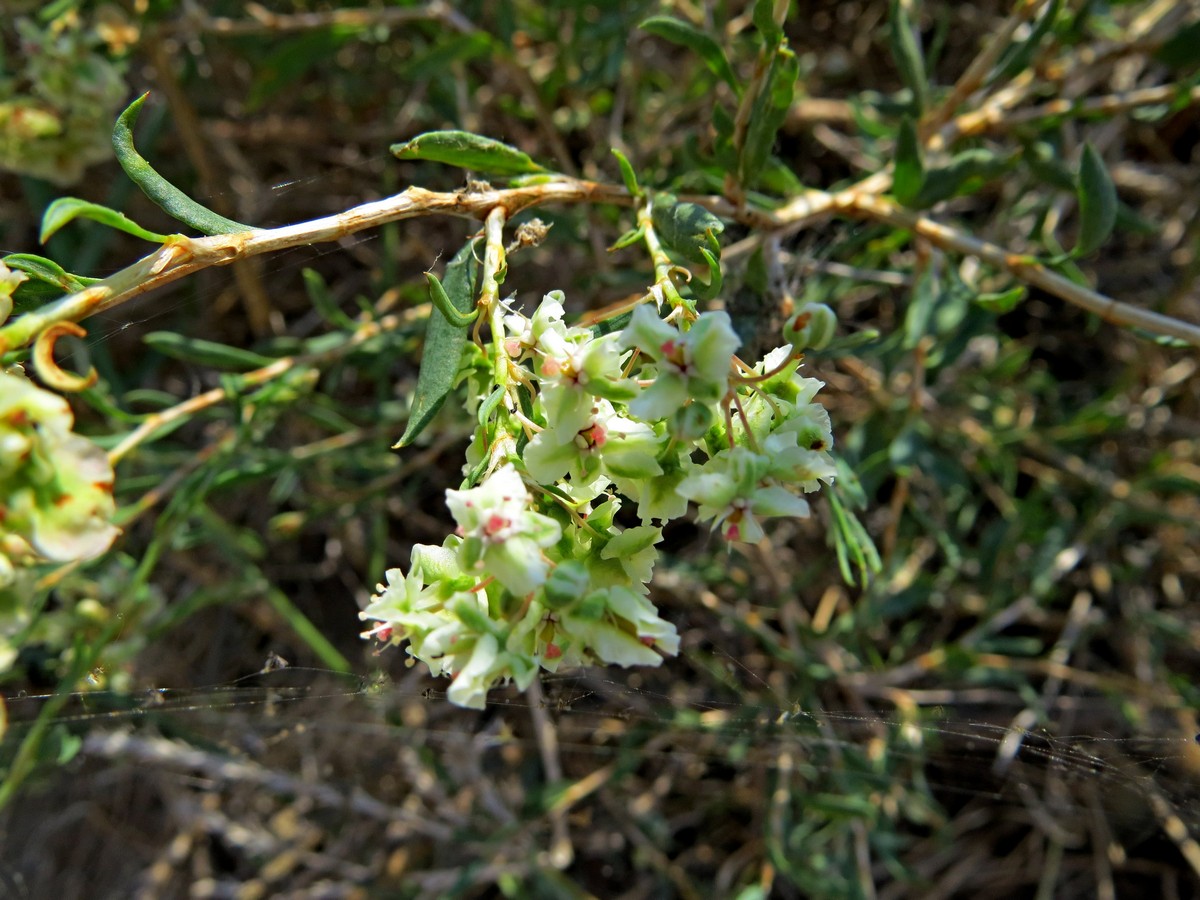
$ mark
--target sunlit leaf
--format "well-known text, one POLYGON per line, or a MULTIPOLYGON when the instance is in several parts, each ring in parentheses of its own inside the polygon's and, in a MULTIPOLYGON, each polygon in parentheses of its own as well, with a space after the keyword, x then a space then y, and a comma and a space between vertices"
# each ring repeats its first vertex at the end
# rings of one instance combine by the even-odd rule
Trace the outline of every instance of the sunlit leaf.
POLYGON ((402 160, 427 160, 455 166, 484 174, 507 175, 522 175, 548 172, 546 168, 538 164, 522 151, 496 140, 464 131, 453 130, 428 132, 401 144, 394 144, 390 149, 395 157, 402 160))
POLYGON ((146 230, 123 214, 104 206, 73 197, 63 197, 53 202, 46 210, 43 216, 39 240, 43 244, 54 234, 64 226, 75 219, 80 218, 92 220, 142 239, 156 243, 166 242, 169 237, 146 230))
POLYGON ((157 205, 175 219, 194 228, 204 234, 211 235, 248 231, 252 228, 219 215, 196 202, 161 176, 138 152, 134 145, 132 131, 141 108, 149 94, 145 93, 134 100, 119 117, 112 132, 112 141, 117 160, 130 179, 157 205))

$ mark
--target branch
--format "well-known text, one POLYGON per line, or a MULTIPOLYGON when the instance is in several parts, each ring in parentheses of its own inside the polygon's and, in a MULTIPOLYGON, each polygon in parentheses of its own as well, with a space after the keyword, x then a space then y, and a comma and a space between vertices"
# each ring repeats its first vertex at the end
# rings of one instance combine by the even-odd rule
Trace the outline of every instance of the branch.
POLYGON ((632 201, 624 187, 570 179, 502 190, 438 192, 412 187, 397 195, 357 206, 341 213, 289 226, 194 238, 178 236, 138 262, 80 291, 18 318, 0 330, 0 354, 23 347, 52 325, 66 321, 77 321, 116 306, 200 270, 290 248, 340 240, 347 235, 395 221, 435 214, 480 218, 496 207, 504 208, 506 219, 525 209, 549 203, 598 202, 629 205, 632 201))
POLYGON ((1029 256, 1014 253, 998 245, 972 237, 920 215, 906 210, 886 198, 860 193, 846 195, 839 207, 847 211, 860 213, 920 235, 942 249, 976 257, 1095 315, 1109 323, 1140 328, 1155 334, 1175 338, 1200 348, 1200 326, 1168 316, 1131 306, 1077 284, 1053 272, 1029 256))

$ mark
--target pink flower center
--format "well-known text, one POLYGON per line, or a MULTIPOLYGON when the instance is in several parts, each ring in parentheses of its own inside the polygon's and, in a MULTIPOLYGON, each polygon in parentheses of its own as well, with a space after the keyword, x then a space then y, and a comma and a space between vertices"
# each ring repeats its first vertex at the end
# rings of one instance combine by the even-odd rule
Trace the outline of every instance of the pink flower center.
POLYGON ((492 514, 484 524, 484 533, 489 536, 495 536, 512 525, 510 520, 498 514, 492 514))

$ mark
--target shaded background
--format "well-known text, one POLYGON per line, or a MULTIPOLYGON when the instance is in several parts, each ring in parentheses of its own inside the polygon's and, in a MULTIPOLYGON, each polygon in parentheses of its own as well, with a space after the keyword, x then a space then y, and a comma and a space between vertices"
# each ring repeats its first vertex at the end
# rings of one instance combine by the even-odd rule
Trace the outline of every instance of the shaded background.
MULTIPOLYGON (((14 897, 732 896, 827 897, 1196 896, 1197 750, 1198 424, 1195 352, 1159 346, 1038 293, 999 317, 974 304, 952 258, 930 316, 912 315, 914 251, 888 228, 827 220, 784 242, 794 293, 833 305, 847 334, 875 327, 884 337, 847 355, 811 354, 805 370, 823 381, 839 451, 859 476, 882 569, 866 582, 839 574, 827 495, 815 495, 812 520, 776 523, 762 545, 729 548, 688 522, 671 526, 653 597, 683 636, 681 655, 658 670, 597 670, 546 677, 533 693, 497 690, 481 715, 448 706, 442 683, 359 641, 357 613, 386 567, 405 563, 413 543, 440 543, 448 526, 442 491, 457 486, 469 425, 448 411, 426 445, 394 454, 419 360, 419 319, 324 369, 317 380, 211 408, 128 458, 118 470, 118 500, 131 506, 167 481, 108 558, 69 579, 47 600, 3 689, 12 723, 3 748, 10 755, 66 668, 72 638, 125 622, 83 691, 54 720, 38 772, 0 817, 0 885, 14 897)), ((636 30, 659 4, 520 3, 369 7, 295 3, 280 20, 256 5, 159 3, 80 5, 70 59, 115 60, 127 88, 114 108, 151 89, 138 146, 174 182, 225 215, 261 226, 305 220, 416 185, 456 190, 461 172, 389 158, 387 145, 433 128, 463 127, 513 143, 559 171, 616 182, 610 147, 623 148, 649 186, 719 192, 722 172, 711 161, 713 107, 734 98, 689 52, 636 30)), ((282 355, 338 328, 314 309, 312 270, 345 313, 420 304, 424 270, 462 246, 469 223, 429 218, 211 271, 92 319, 68 366, 101 370, 102 386, 76 404, 81 430, 101 437, 128 429, 112 409, 146 414, 220 384, 218 372, 151 352, 141 338, 164 329, 282 355)), ((998 125, 976 142, 1019 154, 1010 171, 938 209, 938 217, 1021 252, 1075 234, 1075 199, 1053 166, 1030 163, 1039 142, 1066 168, 1086 138, 1106 157, 1125 208, 1116 236, 1082 267, 1102 293, 1197 322, 1197 106, 1186 103, 1093 119, 1066 117, 998 125)), ((887 3, 801 3, 786 31, 802 63, 802 88, 775 150, 800 182, 824 188, 848 183, 889 161, 902 85, 887 45, 887 3)), ((1198 16, 1196 4, 1065 5, 1027 103, 1114 94, 1192 77, 1196 67, 1148 55, 1198 16)), ((630 223, 627 211, 538 209, 553 228, 545 245, 514 257, 505 289, 528 301, 562 288, 574 313, 601 308, 645 287, 649 265, 635 250, 605 251, 630 223)), ((75 173, 0 174, 0 250, 34 251, 41 209, 64 192, 111 205, 158 232, 173 228, 108 159, 75 173)), ((935 85, 952 85, 1006 10, 999 4, 928 4, 917 17, 935 85)), ((74 271, 102 276, 138 259, 146 247, 84 223, 53 238, 46 252, 74 271)), ((749 78, 756 50, 747 8, 721 3, 668 10, 718 34, 740 76, 749 78)), ((751 338, 772 304, 739 283, 743 259, 732 258, 728 300, 751 338)), ((76 135, 94 118, 102 144, 113 119, 81 90, 76 135)), ((2 26, 10 76, 34 48, 2 26)), ((28 74, 12 76, 9 91, 34 90, 28 74)))

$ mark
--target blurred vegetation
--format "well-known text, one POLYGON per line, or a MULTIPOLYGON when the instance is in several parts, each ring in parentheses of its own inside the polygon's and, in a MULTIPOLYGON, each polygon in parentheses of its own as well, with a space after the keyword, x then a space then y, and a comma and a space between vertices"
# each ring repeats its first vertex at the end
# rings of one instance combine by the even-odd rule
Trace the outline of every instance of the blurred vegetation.
MULTIPOLYGON (((448 706, 443 683, 360 641, 357 613, 387 569, 447 531, 443 491, 456 486, 471 422, 447 413, 417 447, 392 451, 407 419, 427 313, 424 270, 454 255, 474 226, 434 216, 210 269, 85 321, 88 337, 61 341, 59 361, 101 379, 72 399, 79 430, 110 450, 149 416, 218 388, 229 396, 179 418, 119 461, 115 491, 124 535, 106 556, 81 568, 44 568, 36 606, 4 611, 13 664, 0 678, 9 724, 0 752, 9 780, 0 822, 0 884, 8 896, 1186 897, 1200 892, 1200 692, 1200 412, 1195 348, 1102 320, 993 261, 940 243, 896 218, 920 216, 999 247, 1131 307, 1200 323, 1200 3, 917 3, 869 1, 794 3, 784 29, 799 80, 767 139, 760 176, 744 180, 729 152, 739 97, 763 70, 755 4, 532 2, 394 4, 86 3, 12 4, 0 24, 0 252, 41 252, 80 276, 105 277, 145 254, 145 244, 93 222, 76 222, 36 248, 43 210, 68 191, 166 234, 179 229, 99 153, 120 107, 149 89, 138 145, 168 179, 226 217, 266 227, 306 221, 414 186, 451 192, 465 187, 460 170, 391 158, 386 147, 432 129, 461 128, 505 140, 558 172, 619 185, 618 148, 646 186, 778 208, 812 188, 832 193, 889 170, 897 215, 831 210, 768 234, 730 218, 724 238, 725 303, 749 340, 773 345, 785 301, 827 304, 838 313, 838 340, 805 358, 805 373, 821 379, 845 475, 806 521, 775 523, 761 544, 726 546, 692 523, 672 526, 654 600, 682 634, 682 654, 659 669, 570 671, 493 697, 482 715, 448 706), (319 360, 253 385, 179 347, 181 338, 319 360), (1100 157, 1116 201, 1111 234, 1090 254, 1097 190, 1080 171, 1085 143, 1100 157), (714 59, 637 25, 659 13, 689 23, 724 50, 728 74, 714 59), (941 123, 930 118, 1007 21, 1012 39, 941 123), (395 327, 356 342, 356 328, 391 314, 395 327)), ((644 252, 606 250, 633 222, 627 208, 541 206, 549 237, 516 257, 503 290, 527 299, 561 288, 573 314, 596 314, 654 280, 644 252)))

